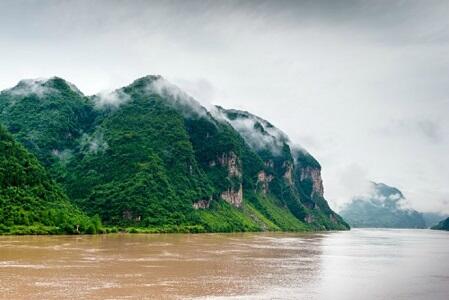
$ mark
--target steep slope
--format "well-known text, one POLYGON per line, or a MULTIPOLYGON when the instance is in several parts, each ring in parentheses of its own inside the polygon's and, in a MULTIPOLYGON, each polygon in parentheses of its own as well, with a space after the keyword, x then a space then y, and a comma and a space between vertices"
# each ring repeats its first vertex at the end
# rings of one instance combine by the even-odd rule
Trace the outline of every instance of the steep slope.
MULTIPOLYGON (((338 229, 344 229, 348 227, 341 217, 331 210, 324 198, 324 190, 321 175, 321 166, 310 154, 300 147, 292 144, 287 135, 267 121, 250 113, 233 109, 229 110, 217 106, 216 117, 230 123, 242 136, 250 147, 263 162, 263 167, 258 170, 255 183, 258 193, 264 195, 270 195, 278 200, 278 204, 289 209, 296 218, 315 228, 338 229)), ((262 205, 255 198, 257 208, 262 205)))
POLYGON ((431 228, 431 229, 438 230, 444 230, 449 231, 449 218, 448 218, 444 220, 443 220, 436 225, 431 228))
MULTIPOLYGON (((15 136, 51 170, 53 175, 63 186, 71 199, 90 215, 98 214, 106 224, 112 225, 146 227, 164 231, 230 231, 348 229, 347 224, 329 208, 324 198, 319 163, 302 149, 290 147, 288 136, 277 136, 260 149, 232 122, 231 111, 219 110, 208 111, 192 98, 159 76, 146 76, 109 94, 100 94, 89 98, 85 97, 72 85, 58 78, 38 82, 2 92, 0 99, 0 119, 13 129, 15 136), (52 114, 57 122, 47 122, 47 114, 52 114), (282 151, 273 151, 274 147, 282 151)), ((279 131, 264 120, 256 130, 264 130, 272 134, 279 131)))
POLYGON ((0 233, 26 234, 47 233, 65 233, 88 232, 94 233, 99 227, 99 222, 95 223, 69 203, 68 198, 58 186, 51 179, 35 157, 27 151, 0 125, 0 233))
POLYGON ((422 214, 414 210, 407 207, 408 205, 406 199, 398 189, 381 183, 372 183, 372 190, 368 195, 355 197, 340 213, 351 226, 356 227, 397 228, 427 228, 422 214))

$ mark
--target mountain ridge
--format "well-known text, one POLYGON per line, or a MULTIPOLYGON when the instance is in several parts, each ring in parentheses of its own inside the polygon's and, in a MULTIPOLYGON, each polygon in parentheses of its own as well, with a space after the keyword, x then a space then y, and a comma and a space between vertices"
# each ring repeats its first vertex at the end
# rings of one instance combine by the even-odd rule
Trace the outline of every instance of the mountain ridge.
POLYGON ((22 144, 37 156, 56 181, 62 185, 72 201, 89 215, 98 214, 106 225, 116 226, 158 227, 170 226, 195 231, 317 230, 348 229, 348 225, 328 205, 324 197, 319 163, 301 147, 293 148, 287 136, 269 122, 247 112, 219 108, 209 111, 193 98, 160 76, 150 75, 135 80, 130 84, 110 93, 86 96, 72 84, 58 77, 33 83, 28 94, 20 87, 21 93, 10 93, 14 88, 0 92, 0 120, 22 144), (235 125, 239 121, 247 122, 250 118, 257 119, 258 126, 244 129, 235 125), (268 141, 257 145, 249 137, 250 132, 268 137, 268 141))

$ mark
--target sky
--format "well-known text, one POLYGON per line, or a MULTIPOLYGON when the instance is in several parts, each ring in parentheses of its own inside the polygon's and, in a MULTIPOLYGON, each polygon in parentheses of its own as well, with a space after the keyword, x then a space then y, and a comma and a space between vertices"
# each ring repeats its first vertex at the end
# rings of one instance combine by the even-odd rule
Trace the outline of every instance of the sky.
POLYGON ((212 104, 249 111, 266 119, 288 134, 293 142, 302 145, 321 162, 326 197, 333 208, 338 210, 353 196, 364 192, 368 179, 398 187, 416 210, 449 212, 449 50, 449 1, 354 1, 82 1, 16 1, 2 0, 0 4, 0 89, 11 88, 21 79, 59 76, 73 83, 87 95, 110 90, 123 86, 144 75, 159 74, 186 91, 206 106, 212 104))

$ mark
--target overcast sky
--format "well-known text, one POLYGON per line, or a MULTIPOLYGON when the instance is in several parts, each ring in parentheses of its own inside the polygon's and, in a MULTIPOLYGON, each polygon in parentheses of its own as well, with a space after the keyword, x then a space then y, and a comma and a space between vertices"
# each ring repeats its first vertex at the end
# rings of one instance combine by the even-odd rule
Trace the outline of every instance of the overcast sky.
POLYGON ((16 1, 0 1, 0 89, 11 87, 24 78, 60 76, 74 83, 87 95, 125 85, 145 74, 160 74, 187 91, 204 104, 219 104, 225 107, 247 110, 265 118, 288 134, 292 140, 308 149, 321 163, 326 196, 333 208, 337 209, 353 195, 362 192, 365 179, 381 182, 400 188, 414 208, 423 211, 449 211, 449 1, 258 1, 251 2, 217 1, 16 1))

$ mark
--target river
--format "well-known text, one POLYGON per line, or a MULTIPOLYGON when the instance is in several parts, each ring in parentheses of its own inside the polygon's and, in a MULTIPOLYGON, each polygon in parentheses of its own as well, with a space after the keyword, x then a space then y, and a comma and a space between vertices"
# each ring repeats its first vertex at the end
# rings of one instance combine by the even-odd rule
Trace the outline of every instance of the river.
POLYGON ((449 233, 427 230, 355 229, 345 232, 307 233, 181 234, 146 235, 119 234, 87 236, 0 236, 0 299, 365 299, 449 299, 449 233))

